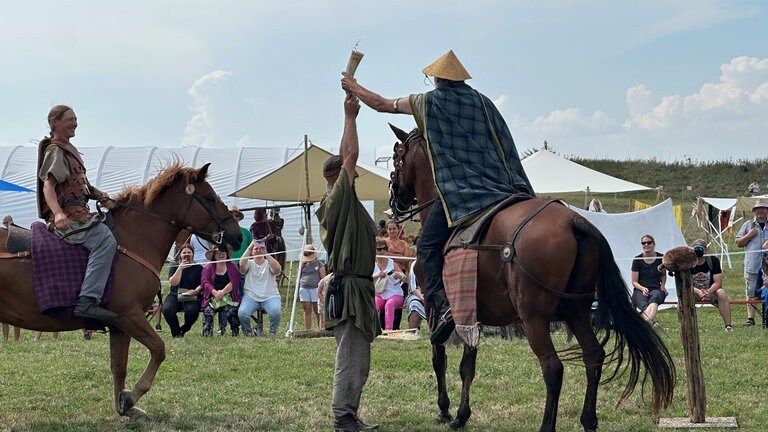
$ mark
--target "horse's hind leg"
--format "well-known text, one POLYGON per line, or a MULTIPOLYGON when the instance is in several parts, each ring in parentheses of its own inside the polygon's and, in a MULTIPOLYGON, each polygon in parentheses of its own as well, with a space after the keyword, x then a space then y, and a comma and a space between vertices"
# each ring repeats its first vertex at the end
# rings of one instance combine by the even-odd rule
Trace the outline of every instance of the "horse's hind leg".
POLYGON ((587 386, 580 421, 585 431, 596 431, 598 422, 596 410, 598 387, 601 376, 601 371, 605 356, 605 352, 603 348, 599 343, 592 327, 589 314, 576 317, 567 321, 570 328, 581 345, 587 380, 587 386))
POLYGON ((474 379, 476 370, 477 349, 464 344, 464 350, 460 366, 460 373, 462 381, 462 386, 461 399, 456 418, 450 426, 454 429, 462 428, 467 422, 471 415, 470 398, 470 389, 474 379))
POLYGON ((115 388, 118 393, 117 398, 118 413, 129 416, 142 415, 143 411, 134 406, 139 401, 141 397, 149 391, 160 365, 165 360, 165 347, 163 342, 146 319, 144 318, 144 314, 140 312, 129 315, 121 315, 119 326, 125 333, 125 337, 135 339, 146 347, 150 353, 150 359, 144 371, 132 390, 118 390, 118 383, 123 388, 125 384, 125 365, 127 361, 127 343, 125 343, 125 359, 123 363, 122 377, 119 382, 116 375, 115 388))
POLYGON ((544 415, 540 431, 543 432, 555 432, 559 399, 561 390, 563 377, 563 365, 554 347, 549 330, 549 324, 548 320, 541 319, 526 321, 525 322, 529 345, 539 361, 547 393, 544 415))
POLYGON ((449 412, 450 400, 447 391, 446 379, 447 359, 444 345, 432 345, 432 363, 437 383, 438 399, 437 401, 440 412, 436 420, 439 423, 444 423, 449 422, 453 419, 449 412))

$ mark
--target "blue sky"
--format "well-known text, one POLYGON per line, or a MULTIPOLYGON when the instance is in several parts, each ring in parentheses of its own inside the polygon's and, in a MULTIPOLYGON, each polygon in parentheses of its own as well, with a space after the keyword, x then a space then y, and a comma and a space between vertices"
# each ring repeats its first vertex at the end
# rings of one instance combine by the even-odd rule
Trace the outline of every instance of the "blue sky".
MULTIPOLYGON (((346 2, 329 0, 283 2, 216 0, 139 1, 42 1, 9 3, 0 17, 0 96, 0 146, 25 145, 47 133, 45 117, 52 104, 64 103, 73 106, 81 122, 74 143, 83 146, 231 147, 241 145, 268 147, 299 146, 306 133, 314 144, 336 149, 341 135, 343 94, 338 81, 354 43, 366 54, 356 76, 362 84, 390 98, 430 90, 420 70, 451 48, 474 77, 469 83, 495 101, 509 125, 520 152, 540 147, 545 139, 559 154, 586 157, 717 160, 766 158, 768 127, 768 18, 764 2, 731 0, 559 1, 426 1, 346 2)), ((394 139, 386 122, 410 129, 414 124, 409 116, 380 114, 364 107, 358 119, 362 160, 371 164, 375 156, 389 156, 394 139)))

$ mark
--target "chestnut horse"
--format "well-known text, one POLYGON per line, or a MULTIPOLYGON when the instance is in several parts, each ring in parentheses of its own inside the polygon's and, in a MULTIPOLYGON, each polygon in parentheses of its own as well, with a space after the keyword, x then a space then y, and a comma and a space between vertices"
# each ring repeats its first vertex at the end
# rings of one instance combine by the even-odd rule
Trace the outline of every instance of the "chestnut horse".
MULTIPOLYGON (((641 363, 645 368, 644 382, 649 375, 653 386, 652 405, 655 413, 671 404, 675 382, 675 368, 669 352, 662 340, 631 306, 627 288, 616 265, 609 244, 599 231, 585 219, 563 205, 535 198, 510 206, 496 214, 478 249, 477 316, 481 323, 493 326, 521 325, 533 352, 538 357, 547 393, 541 431, 555 431, 564 366, 550 336, 551 322, 565 322, 579 343, 581 352, 573 348, 567 350, 570 358, 582 358, 586 371, 587 385, 580 421, 585 431, 596 431, 598 421, 596 412, 597 392, 606 355, 604 347, 613 334, 613 344, 607 356, 616 363, 613 372, 603 382, 613 380, 629 365, 629 378, 619 403, 632 393, 640 377, 641 363), (593 327, 591 306, 596 296, 599 300, 595 321, 604 334, 599 341, 593 327), (502 263, 499 245, 512 244, 512 262, 502 263)), ((420 214, 422 225, 429 214, 429 202, 437 196, 424 137, 416 130, 409 134, 391 126, 400 141, 395 144, 394 170, 391 175, 391 203, 395 214, 407 212, 414 202, 424 206, 411 211, 420 214)), ((477 349, 465 345, 460 366, 462 385, 461 402, 451 428, 463 427, 471 415, 469 392, 475 374, 477 349)), ((446 383, 446 351, 443 345, 433 345, 432 361, 437 381, 439 422, 451 421, 446 383)))
MULTIPOLYGON (((119 415, 131 417, 144 416, 145 412, 134 405, 149 391, 160 365, 165 360, 165 345, 145 317, 145 311, 152 303, 160 284, 159 273, 176 237, 183 228, 211 241, 239 249, 242 232, 226 207, 206 180, 208 164, 199 169, 187 168, 175 162, 142 187, 129 187, 115 198, 116 206, 111 212, 119 251, 114 266, 114 286, 108 308, 119 316, 109 324, 111 369, 113 377, 115 409, 119 415), (130 340, 135 339, 149 350, 150 358, 147 366, 132 390, 125 389, 126 371, 130 340)), ((55 332, 84 328, 85 322, 80 319, 65 321, 41 314, 33 290, 32 263, 30 258, 0 259, 0 321, 31 330, 55 332)), ((0 229, 0 252, 5 252, 7 230, 0 229)))

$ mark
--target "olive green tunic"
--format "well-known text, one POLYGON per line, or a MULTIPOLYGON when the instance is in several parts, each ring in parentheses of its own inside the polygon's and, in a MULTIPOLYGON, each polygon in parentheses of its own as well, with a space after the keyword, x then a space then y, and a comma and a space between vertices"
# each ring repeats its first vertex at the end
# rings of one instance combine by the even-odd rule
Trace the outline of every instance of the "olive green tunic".
MULTIPOLYGON (((343 312, 340 319, 332 320, 328 317, 326 306, 325 319, 325 329, 331 329, 353 316, 355 324, 370 342, 381 333, 380 326, 375 307, 373 283, 370 279, 375 259, 375 225, 373 220, 357 197, 355 188, 347 179, 346 171, 342 169, 334 187, 323 199, 316 213, 320 226, 320 234, 321 240, 328 254, 328 271, 334 273, 334 278, 343 276, 341 283, 344 300, 343 312)), ((326 305, 328 298, 326 289, 326 305)))

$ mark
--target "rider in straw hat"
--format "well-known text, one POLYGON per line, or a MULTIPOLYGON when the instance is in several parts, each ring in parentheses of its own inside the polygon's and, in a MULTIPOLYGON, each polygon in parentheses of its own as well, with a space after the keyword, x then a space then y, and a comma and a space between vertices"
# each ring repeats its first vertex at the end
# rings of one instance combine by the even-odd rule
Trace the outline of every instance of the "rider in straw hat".
MULTIPOLYGON (((747 298, 751 300, 755 298, 755 290, 762 263, 762 245, 768 241, 768 227, 765 226, 768 219, 768 199, 762 198, 758 198, 753 206, 752 210, 755 215, 754 219, 746 221, 736 235, 736 244, 745 250, 744 265, 744 273, 745 289, 747 298)), ((755 311, 753 305, 747 305, 748 318, 743 326, 751 326, 755 325, 754 315, 755 311)))
POLYGON ((356 96, 365 104, 380 112, 411 114, 427 140, 439 197, 431 207, 430 215, 424 225, 417 255, 424 268, 425 284, 422 288, 426 299, 439 318, 431 337, 432 344, 442 344, 450 336, 454 326, 442 280, 443 255, 442 248, 453 227, 478 212, 518 192, 524 192, 533 195, 533 189, 522 167, 513 139, 503 118, 491 100, 465 83, 471 77, 453 51, 449 51, 422 70, 424 74, 435 78, 435 89, 428 92, 394 99, 387 99, 363 87, 352 77, 343 72, 342 87, 356 96))

